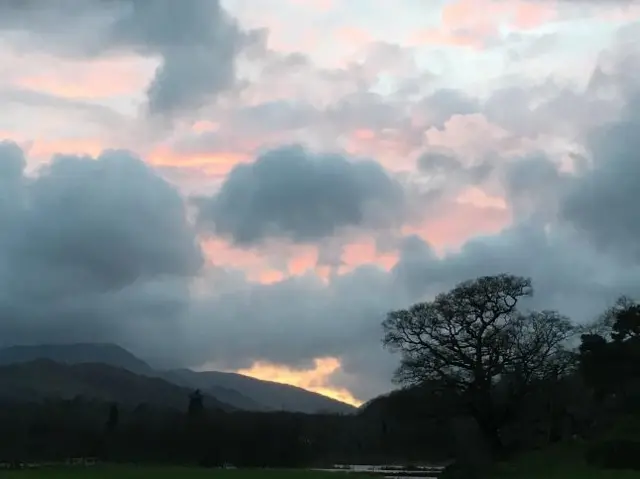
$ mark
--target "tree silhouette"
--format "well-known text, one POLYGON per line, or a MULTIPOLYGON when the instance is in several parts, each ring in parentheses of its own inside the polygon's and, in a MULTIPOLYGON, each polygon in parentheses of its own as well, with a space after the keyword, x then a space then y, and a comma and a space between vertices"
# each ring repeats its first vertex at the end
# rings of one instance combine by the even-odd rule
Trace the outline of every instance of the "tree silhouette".
POLYGON ((119 413, 118 404, 114 403, 110 405, 109 413, 106 425, 106 429, 108 433, 112 433, 116 428, 118 424, 119 420, 119 413))
POLYGON ((640 338, 640 305, 626 297, 622 297, 618 301, 616 305, 611 312, 613 317, 612 332, 612 340, 620 342, 629 339, 635 339, 640 338))
POLYGON ((572 364, 572 357, 563 346, 574 330, 569 320, 553 311, 522 313, 517 309, 518 301, 533 294, 530 279, 505 274, 496 276, 487 276, 461 283, 449 292, 440 294, 431 302, 419 303, 407 309, 391 312, 383 323, 385 347, 402 353, 402 361, 394 379, 401 384, 416 385, 430 380, 458 392, 469 412, 476 420, 482 431, 496 451, 501 449, 500 429, 513 414, 522 399, 537 382, 565 374, 572 364), (507 398, 500 403, 496 397, 496 386, 500 382, 507 398))
POLYGON ((640 304, 626 297, 621 297, 614 306, 605 312, 596 323, 596 328, 587 329, 588 333, 581 336, 580 355, 580 367, 583 378, 593 391, 596 398, 601 401, 612 395, 625 395, 629 389, 637 390, 638 386, 633 384, 640 381, 640 304))
POLYGON ((196 389, 194 392, 189 395, 188 416, 191 418, 199 418, 203 415, 204 411, 204 398, 200 390, 196 389))

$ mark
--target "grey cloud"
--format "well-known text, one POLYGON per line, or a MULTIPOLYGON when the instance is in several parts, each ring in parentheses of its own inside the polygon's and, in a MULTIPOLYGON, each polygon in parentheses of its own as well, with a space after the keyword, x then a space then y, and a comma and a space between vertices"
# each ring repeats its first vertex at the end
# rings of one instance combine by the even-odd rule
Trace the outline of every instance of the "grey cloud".
POLYGON ((419 105, 420 109, 429 117, 431 125, 437 128, 443 128, 446 121, 454 115, 465 115, 481 112, 481 104, 475 99, 468 96, 460 91, 452 89, 440 89, 422 100, 419 105))
POLYGON ((0 248, 2 246, 10 234, 11 228, 18 215, 24 199, 24 189, 23 176, 26 165, 26 161, 22 150, 14 143, 4 141, 0 143, 0 225, 4 225, 0 229, 0 248))
POLYGON ((426 172, 433 172, 435 173, 457 171, 464 166, 454 156, 447 154, 435 152, 429 152, 420 156, 417 161, 419 169, 426 172))
POLYGON ((476 164, 465 166, 456 156, 453 152, 427 151, 417 158, 417 163, 418 169, 423 173, 429 175, 444 175, 447 181, 455 177, 471 184, 479 184, 488 179, 495 167, 490 160, 486 159, 476 164))
MULTIPOLYGON (((2 156, 2 162, 0 162, 0 181, 6 182, 10 184, 17 182, 21 182, 26 164, 26 160, 23 152, 17 144, 7 141, 2 141, 0 144, 0 153, 2 156)), ((4 198, 5 201, 11 198, 4 198)))
POLYGON ((222 8, 218 0, 189 0, 177 2, 172 0, 93 0, 78 2, 71 0, 26 1, 24 2, 3 2, 0 6, 0 30, 10 33, 8 38, 30 47, 36 47, 62 55, 89 57, 127 51, 147 56, 160 55, 162 61, 148 90, 148 108, 150 113, 172 116, 197 108, 235 84, 235 56, 251 37, 241 30, 222 8))
POLYGON ((82 100, 65 98, 43 92, 35 91, 31 89, 12 87, 2 87, 0 90, 0 101, 4 104, 16 103, 27 106, 40 108, 44 108, 58 111, 65 110, 70 112, 79 114, 82 118, 95 121, 110 128, 114 128, 122 126, 124 120, 123 116, 108 107, 82 100))
POLYGON ((542 153, 513 160, 502 168, 502 181, 507 198, 515 217, 521 220, 534 218, 538 221, 549 221, 554 219, 558 212, 558 200, 570 183, 571 178, 560 171, 558 165, 542 153))
POLYGON ((56 157, 34 177, 23 174, 24 159, 21 151, 14 143, 0 143, 0 182, 2 186, 0 216, 3 225, 0 240, 0 333, 2 344, 66 339, 104 340, 136 345, 141 350, 160 346, 155 332, 165 331, 164 346, 171 345, 170 335, 179 335, 181 326, 177 321, 188 305, 188 280, 200 271, 203 258, 193 231, 186 221, 185 206, 181 195, 140 160, 125 152, 108 150, 95 159, 69 156, 56 157))
POLYGON ((259 130, 264 131, 265 127, 271 131, 276 132, 289 131, 310 126, 313 119, 317 119, 317 113, 310 105, 295 103, 284 100, 275 100, 243 108, 234 115, 233 121, 237 122, 237 126, 241 128, 249 128, 249 132, 259 130))
POLYGON ((215 196, 197 199, 199 207, 199 222, 203 228, 229 238, 238 245, 254 245, 270 237, 288 238, 296 242, 312 242, 332 236, 347 227, 388 228, 402 223, 404 200, 402 186, 374 161, 351 161, 339 155, 313 153, 299 146, 281 147, 264 153, 251 164, 242 164, 234 167, 215 196))
POLYGON ((564 199, 561 212, 563 217, 589 238, 599 247, 618 253, 624 258, 630 258, 635 261, 640 260, 640 246, 637 241, 640 236, 640 213, 637 200, 640 174, 640 140, 638 133, 640 126, 640 117, 638 108, 640 96, 636 96, 629 104, 623 121, 610 125, 592 135, 590 143, 591 148, 593 167, 573 185, 564 199))

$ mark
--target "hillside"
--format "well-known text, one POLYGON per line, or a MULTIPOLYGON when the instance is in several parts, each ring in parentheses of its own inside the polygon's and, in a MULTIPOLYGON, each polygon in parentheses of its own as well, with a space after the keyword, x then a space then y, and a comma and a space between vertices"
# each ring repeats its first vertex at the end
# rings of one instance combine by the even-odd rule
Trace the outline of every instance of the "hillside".
POLYGON ((260 380, 234 373, 216 372, 197 372, 187 369, 179 369, 167 371, 157 370, 125 349, 112 344, 88 343, 70 344, 23 346, 15 346, 0 350, 0 365, 8 365, 46 359, 69 365, 89 363, 100 363, 152 378, 160 378, 172 385, 190 389, 198 388, 210 396, 214 397, 222 403, 241 409, 256 411, 269 411, 280 410, 309 413, 321 412, 340 413, 352 413, 357 410, 352 406, 316 393, 311 392, 298 387, 260 380))
POLYGON ((196 372, 189 370, 180 370, 170 372, 178 377, 177 381, 195 388, 200 388, 215 395, 215 388, 220 388, 236 391, 261 406, 261 408, 247 407, 247 409, 258 410, 279 410, 310 413, 323 412, 348 414, 353 413, 358 409, 350 405, 319 394, 308 391, 302 388, 284 384, 261 380, 235 373, 218 372, 214 371, 208 372, 196 372))
POLYGON ((271 410, 268 406, 248 397, 236 390, 218 385, 213 381, 208 381, 202 377, 200 373, 187 369, 179 369, 181 370, 162 371, 157 373, 163 378, 175 384, 193 389, 201 389, 202 391, 215 397, 221 401, 233 405, 237 408, 252 411, 267 411, 271 410))
MULTIPOLYGON (((139 375, 121 368, 99 363, 65 364, 46 359, 38 359, 32 361, 0 366, 0 399, 22 401, 54 398, 71 399, 77 396, 115 402, 132 406, 143 403, 186 410, 191 389, 178 386, 160 378, 139 375)), ((208 408, 229 411, 234 408, 209 395, 205 397, 205 404, 208 408)))
POLYGON ((0 365, 4 365, 31 361, 39 359, 49 359, 61 363, 71 364, 86 363, 103 363, 139 374, 149 374, 154 370, 146 363, 122 347, 107 343, 76 343, 74 344, 61 344, 14 346, 0 350, 0 365))

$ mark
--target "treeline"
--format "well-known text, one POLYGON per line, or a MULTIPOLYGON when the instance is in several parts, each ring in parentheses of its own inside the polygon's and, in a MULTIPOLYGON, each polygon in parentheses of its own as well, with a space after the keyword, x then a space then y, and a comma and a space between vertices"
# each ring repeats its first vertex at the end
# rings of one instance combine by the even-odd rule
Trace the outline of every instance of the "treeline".
POLYGON ((185 400, 185 410, 171 410, 142 404, 133 409, 79 397, 73 400, 56 400, 28 403, 5 403, 0 405, 0 463, 32 463, 63 462, 71 458, 87 457, 109 462, 196 464, 211 467, 232 464, 238 467, 293 467, 326 466, 337 463, 406 462, 442 459, 450 454, 443 446, 439 424, 428 417, 419 418, 416 414, 398 418, 387 411, 367 409, 356 415, 314 415, 295 413, 224 412, 207 410, 202 404, 202 398, 197 392, 185 400))

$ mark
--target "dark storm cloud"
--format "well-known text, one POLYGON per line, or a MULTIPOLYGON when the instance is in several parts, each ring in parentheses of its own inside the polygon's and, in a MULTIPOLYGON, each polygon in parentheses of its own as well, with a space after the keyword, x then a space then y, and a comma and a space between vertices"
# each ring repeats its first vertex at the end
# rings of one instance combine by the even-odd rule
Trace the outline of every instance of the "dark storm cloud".
POLYGON ((162 60, 148 89, 148 108, 151 114, 173 115, 197 108, 213 98, 216 94, 233 86, 235 79, 235 58, 240 49, 251 40, 251 35, 244 33, 222 8, 218 0, 87 0, 79 2, 72 0, 33 0, 24 2, 14 1, 0 2, 0 29, 9 34, 7 38, 30 49, 34 47, 66 56, 89 57, 129 51, 145 56, 160 56, 162 60))
POLYGON ((241 245, 253 245, 271 237, 287 238, 297 242, 311 242, 332 236, 349 227, 386 228, 401 224, 403 217, 404 196, 402 186, 374 161, 351 161, 337 154, 317 154, 298 146, 288 146, 262 153, 252 164, 240 164, 232 170, 217 193, 212 197, 198 199, 200 226, 241 245))
POLYGON ((593 167, 573 185, 562 205, 562 215, 598 246, 636 261, 640 260, 640 211, 638 207, 638 180, 640 176, 640 117, 639 112, 640 94, 628 103, 624 120, 608 126, 591 137, 590 143, 593 159, 593 167))
POLYGON ((97 158, 65 156, 57 157, 34 177, 25 176, 23 153, 14 143, 0 143, 0 220, 2 224, 0 235, 0 333, 3 344, 81 339, 113 341, 128 344, 135 343, 143 349, 157 347, 159 339, 170 345, 169 336, 161 338, 154 337, 157 333, 180 325, 176 322, 188 304, 187 280, 198 273, 202 263, 202 254, 193 232, 187 223, 183 199, 177 191, 140 160, 125 151, 106 151, 97 158), (135 334, 147 329, 144 336, 135 334))

